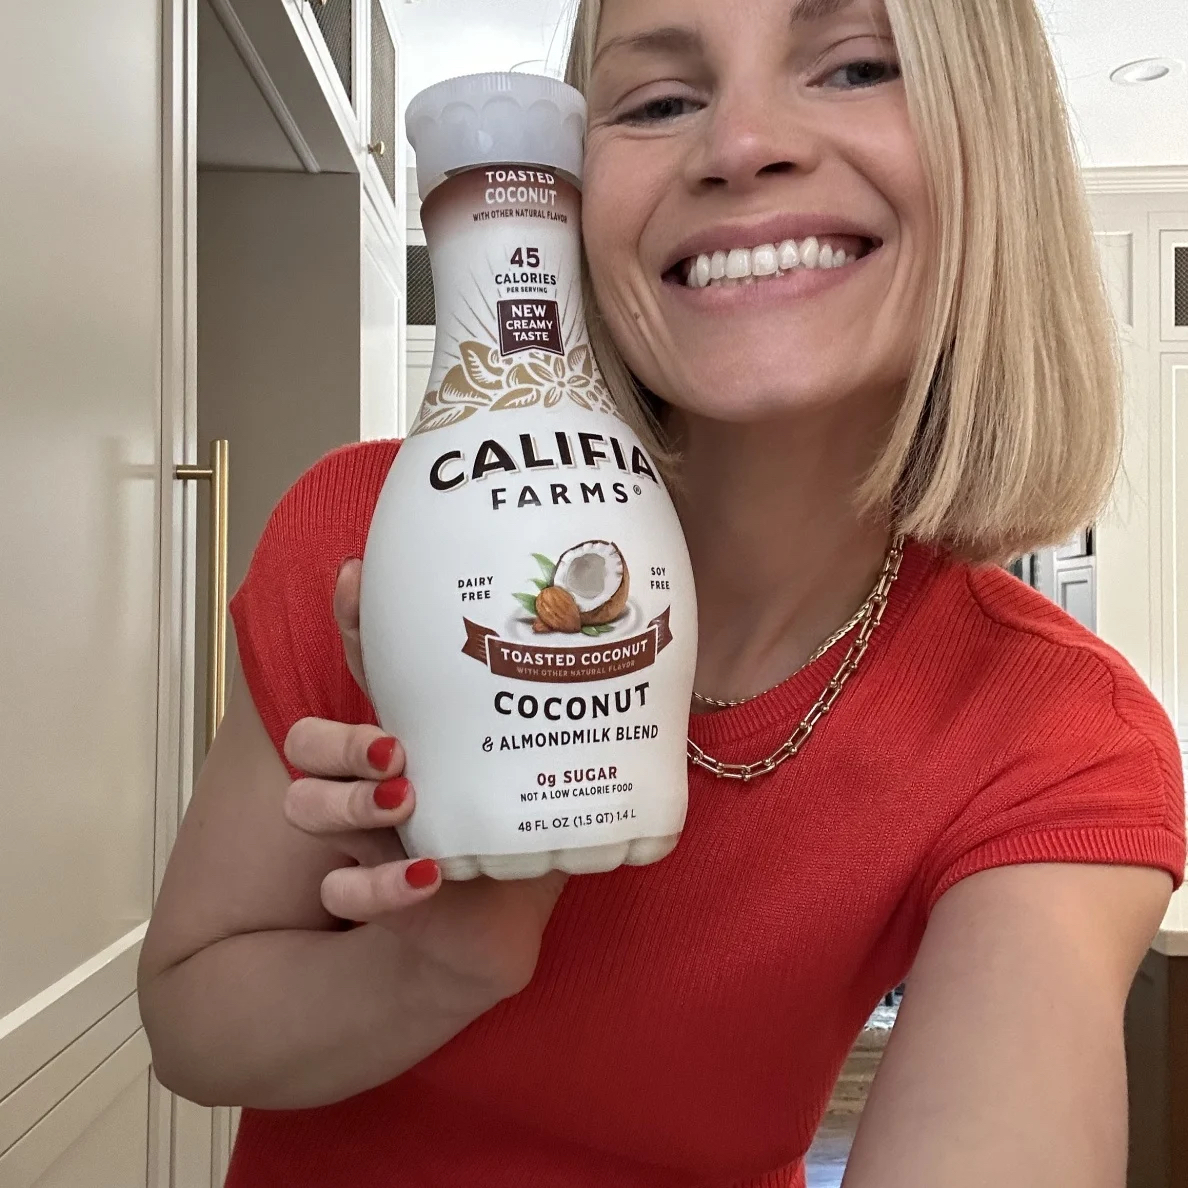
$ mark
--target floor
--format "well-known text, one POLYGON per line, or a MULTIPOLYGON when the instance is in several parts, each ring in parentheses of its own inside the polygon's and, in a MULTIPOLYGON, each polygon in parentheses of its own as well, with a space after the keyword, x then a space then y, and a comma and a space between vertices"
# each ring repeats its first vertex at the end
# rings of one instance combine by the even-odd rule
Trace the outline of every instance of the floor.
POLYGON ((809 1154, 806 1164, 806 1178, 807 1188, 840 1188, 859 1116, 855 1111, 842 1114, 828 1114, 823 1121, 809 1154))
POLYGON ((806 1161, 806 1188, 840 1188, 849 1154, 867 1093, 898 1011, 898 998, 891 1007, 882 1006, 876 1010, 848 1058, 833 1095, 829 1110, 822 1122, 806 1161))

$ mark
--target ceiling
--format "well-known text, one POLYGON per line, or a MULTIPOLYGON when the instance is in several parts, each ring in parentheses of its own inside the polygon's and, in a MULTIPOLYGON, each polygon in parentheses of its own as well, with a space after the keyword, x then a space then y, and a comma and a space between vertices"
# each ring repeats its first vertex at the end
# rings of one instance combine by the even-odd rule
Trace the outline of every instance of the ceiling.
MULTIPOLYGON (((1125 63, 1146 57, 1172 57, 1188 64, 1188 0, 1037 0, 1050 30, 1071 103, 1083 161, 1090 166, 1188 165, 1188 69, 1161 81, 1142 86, 1120 87, 1109 80, 1110 71, 1125 63)), ((402 98, 405 104, 421 88, 456 74, 485 70, 524 69, 558 73, 563 62, 568 13, 572 12, 574 0, 418 0, 398 5, 404 44, 402 98)))

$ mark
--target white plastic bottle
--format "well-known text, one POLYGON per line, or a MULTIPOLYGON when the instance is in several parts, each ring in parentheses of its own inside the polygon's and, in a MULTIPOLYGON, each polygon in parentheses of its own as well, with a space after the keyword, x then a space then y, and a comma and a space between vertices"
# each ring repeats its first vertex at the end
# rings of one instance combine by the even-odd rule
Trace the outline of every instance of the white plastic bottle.
POLYGON ((617 411, 587 343, 580 284, 580 193, 586 103, 577 91, 550 78, 500 73, 452 79, 418 95, 408 110, 437 299, 437 346, 428 394, 383 486, 364 558, 361 624, 366 677, 382 725, 405 743, 418 806, 402 837, 410 856, 437 858, 446 878, 526 878, 555 868, 579 874, 656 861, 673 850, 684 822, 687 798, 686 735, 696 649, 696 613, 690 562, 677 517, 655 462, 617 411))

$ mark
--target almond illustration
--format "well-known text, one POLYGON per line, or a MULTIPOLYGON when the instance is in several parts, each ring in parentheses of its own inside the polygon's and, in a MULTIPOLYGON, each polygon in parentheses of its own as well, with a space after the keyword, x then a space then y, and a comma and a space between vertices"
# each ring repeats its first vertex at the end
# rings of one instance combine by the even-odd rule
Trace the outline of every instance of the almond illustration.
POLYGON ((550 630, 566 633, 578 633, 582 626, 581 614, 574 598, 568 591, 555 585, 546 588, 539 593, 536 599, 537 617, 550 630))

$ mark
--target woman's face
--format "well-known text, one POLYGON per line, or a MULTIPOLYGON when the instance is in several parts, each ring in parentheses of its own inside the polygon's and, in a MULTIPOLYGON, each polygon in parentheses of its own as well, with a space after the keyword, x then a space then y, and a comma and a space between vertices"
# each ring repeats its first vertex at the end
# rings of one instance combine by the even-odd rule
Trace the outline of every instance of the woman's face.
POLYGON ((718 420, 755 421, 856 400, 888 414, 910 373, 920 334, 931 257, 929 200, 883 0, 604 0, 595 69, 591 80, 584 216, 586 243, 599 304, 630 367, 647 386, 677 408, 718 420))

